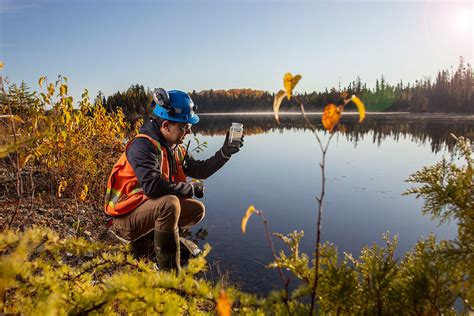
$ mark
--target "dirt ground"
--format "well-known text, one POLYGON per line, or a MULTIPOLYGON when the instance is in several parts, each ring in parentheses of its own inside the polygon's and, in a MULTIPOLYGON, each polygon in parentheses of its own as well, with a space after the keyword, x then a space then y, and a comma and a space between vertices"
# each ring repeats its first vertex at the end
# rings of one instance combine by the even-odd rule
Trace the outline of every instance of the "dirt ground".
POLYGON ((50 183, 39 174, 30 175, 29 169, 22 172, 23 186, 23 192, 20 199, 17 193, 17 180, 10 161, 7 159, 0 160, 0 230, 10 229, 19 230, 23 230, 34 225, 50 228, 56 232, 62 237, 81 236, 91 241, 104 241, 117 242, 111 238, 107 234, 108 227, 107 222, 107 217, 103 210, 68 198, 58 198, 50 189, 50 183), (33 193, 30 178, 30 176, 34 177, 35 189, 33 193))

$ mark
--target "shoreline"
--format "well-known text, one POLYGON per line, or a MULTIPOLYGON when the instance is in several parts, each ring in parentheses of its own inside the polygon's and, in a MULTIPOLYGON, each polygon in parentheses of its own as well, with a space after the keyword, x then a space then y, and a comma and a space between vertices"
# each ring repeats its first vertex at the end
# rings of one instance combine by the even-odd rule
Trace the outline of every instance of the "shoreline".
MULTIPOLYGON (((453 118, 457 119, 474 120, 474 114, 454 113, 427 113, 405 112, 366 112, 366 116, 377 116, 381 117, 385 116, 396 117, 423 118, 444 118, 449 119, 453 118)), ((206 113, 198 113, 199 116, 272 116, 275 114, 272 112, 210 112, 206 113)), ((279 116, 292 116, 301 115, 301 112, 279 112, 279 116)), ((348 112, 344 112, 342 116, 357 116, 360 114, 356 111, 352 111, 348 112)), ((323 112, 305 112, 309 115, 314 116, 319 116, 323 114, 323 112)))
MULTIPOLYGON (((222 115, 272 115, 275 113, 271 112, 208 112, 206 113, 198 113, 198 115, 213 115, 217 116, 222 115)), ((376 115, 393 114, 410 114, 410 112, 366 112, 366 114, 376 115)), ((279 112, 279 115, 301 115, 301 112, 279 112)), ((322 112, 305 112, 309 115, 321 115, 324 113, 322 112)), ((355 111, 351 111, 349 112, 344 112, 344 114, 355 115, 359 113, 355 111)))

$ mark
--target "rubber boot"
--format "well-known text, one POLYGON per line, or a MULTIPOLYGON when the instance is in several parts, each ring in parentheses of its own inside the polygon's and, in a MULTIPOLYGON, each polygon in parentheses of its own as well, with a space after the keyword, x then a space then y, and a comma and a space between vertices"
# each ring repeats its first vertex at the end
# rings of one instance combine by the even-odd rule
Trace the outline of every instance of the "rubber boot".
POLYGON ((154 245, 154 230, 151 231, 145 235, 135 240, 130 243, 132 252, 132 254, 136 259, 145 258, 153 260, 155 256, 154 245))
POLYGON ((180 262, 180 248, 179 233, 177 227, 174 232, 165 232, 159 231, 155 229, 154 234, 154 244, 156 257, 159 269, 166 270, 175 270, 179 271, 181 269, 180 262))

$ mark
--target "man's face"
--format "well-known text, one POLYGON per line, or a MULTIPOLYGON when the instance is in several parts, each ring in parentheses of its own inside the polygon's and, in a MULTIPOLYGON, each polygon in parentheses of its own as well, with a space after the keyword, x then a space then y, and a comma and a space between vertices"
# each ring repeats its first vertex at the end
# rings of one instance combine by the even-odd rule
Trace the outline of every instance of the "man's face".
POLYGON ((174 145, 183 143, 186 136, 187 135, 191 132, 191 127, 192 125, 188 123, 179 123, 167 121, 165 121, 162 126, 163 128, 162 133, 167 141, 169 145, 174 145))

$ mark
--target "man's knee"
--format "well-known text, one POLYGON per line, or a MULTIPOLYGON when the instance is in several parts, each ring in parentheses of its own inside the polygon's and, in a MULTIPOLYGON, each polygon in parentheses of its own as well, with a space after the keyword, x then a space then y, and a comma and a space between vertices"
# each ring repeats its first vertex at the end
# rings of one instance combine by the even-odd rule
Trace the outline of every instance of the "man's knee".
POLYGON ((163 200, 162 204, 163 202, 162 213, 163 215, 167 215, 179 218, 181 211, 181 205, 178 197, 174 195, 169 195, 159 198, 163 200))
POLYGON ((204 218, 205 214, 205 207, 203 203, 197 200, 191 199, 182 199, 181 202, 182 209, 181 216, 179 220, 179 227, 187 228, 196 224, 204 218))
POLYGON ((201 204, 202 206, 200 209, 200 219, 203 219, 205 216, 205 206, 202 202, 201 204))
POLYGON ((155 200, 156 205, 155 206, 155 229, 162 231, 173 231, 176 227, 181 214, 181 205, 179 200, 177 196, 171 195, 167 195, 159 198, 155 200))
POLYGON ((202 202, 198 201, 194 201, 196 202, 196 208, 194 212, 195 217, 197 221, 195 222, 198 222, 202 220, 205 216, 205 206, 202 202))
POLYGON ((174 195, 166 195, 159 198, 162 199, 164 205, 166 205, 169 207, 176 208, 180 208, 180 201, 178 197, 174 195))

